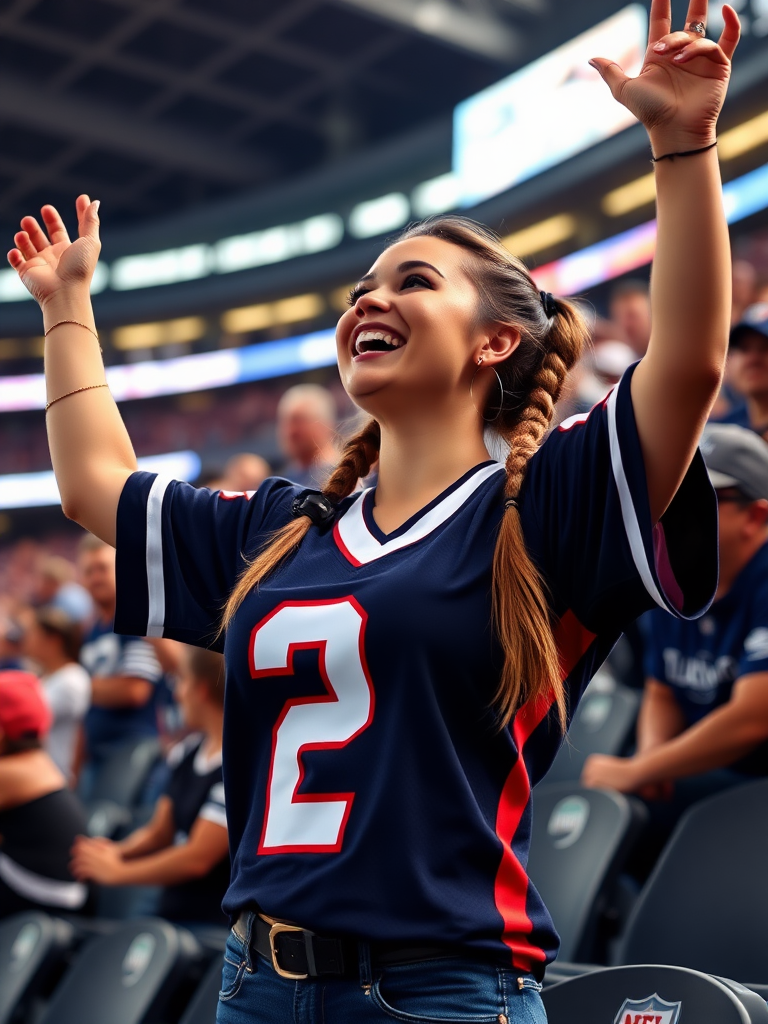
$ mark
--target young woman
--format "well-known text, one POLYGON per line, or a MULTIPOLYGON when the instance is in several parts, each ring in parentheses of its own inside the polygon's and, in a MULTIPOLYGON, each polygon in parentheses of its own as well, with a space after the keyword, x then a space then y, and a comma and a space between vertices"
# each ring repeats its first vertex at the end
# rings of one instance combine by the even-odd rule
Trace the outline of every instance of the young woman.
POLYGON ((164 795, 159 798, 151 821, 119 842, 79 836, 72 849, 71 871, 76 878, 110 886, 135 885, 162 885, 158 913, 171 920, 191 924, 225 924, 220 905, 229 882, 228 844, 221 765, 224 682, 221 654, 187 647, 181 659, 175 694, 184 722, 193 733, 170 750, 168 761, 171 773, 164 795))
POLYGON ((271 479, 251 499, 213 494, 141 473, 105 380, 86 288, 98 251, 97 203, 78 199, 80 238, 71 244, 55 209, 42 209, 47 233, 26 217, 9 260, 44 308, 50 445, 66 513, 118 547, 118 629, 218 646, 226 636, 224 767, 233 868, 224 908, 234 922, 225 962, 219 1021, 543 1021, 538 984, 558 945, 552 924, 526 873, 532 785, 546 773, 562 739, 562 728, 591 674, 627 623, 655 601, 685 616, 705 608, 716 583, 715 505, 696 443, 721 379, 729 321, 729 261, 714 132, 740 28, 731 7, 719 45, 704 38, 707 0, 691 0, 685 31, 671 33, 669 0, 654 0, 645 67, 634 81, 606 58, 593 61, 613 91, 648 127, 657 170, 659 231, 653 283, 653 334, 647 355, 599 408, 557 430, 538 451, 568 369, 578 357, 586 329, 573 305, 538 292, 524 268, 487 230, 455 216, 417 225, 386 249, 354 290, 337 330, 339 370, 347 392, 372 418, 348 446, 322 495, 271 479), (490 462, 483 438, 488 426, 510 445, 506 466, 490 462), (378 457, 378 485, 361 496, 354 489, 378 457))
POLYGON ((76 747, 82 720, 90 704, 91 682, 88 674, 78 661, 82 635, 80 626, 58 607, 46 606, 36 610, 24 633, 22 651, 39 666, 45 696, 53 715, 53 722, 45 744, 54 761, 68 779, 72 777, 76 747))

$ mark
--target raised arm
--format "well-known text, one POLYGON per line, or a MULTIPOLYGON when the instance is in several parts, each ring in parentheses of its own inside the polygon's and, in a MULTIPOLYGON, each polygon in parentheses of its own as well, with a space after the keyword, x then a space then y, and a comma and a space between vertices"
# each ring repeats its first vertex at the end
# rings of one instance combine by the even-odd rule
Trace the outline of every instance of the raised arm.
POLYGON ((51 456, 65 514, 110 544, 115 543, 117 505, 125 480, 136 468, 136 457, 118 410, 108 388, 90 300, 90 283, 99 255, 98 204, 82 194, 76 201, 79 237, 72 243, 59 215, 51 205, 41 209, 45 231, 34 217, 24 217, 8 259, 42 310, 46 336, 45 363, 48 408, 46 416, 51 456))
POLYGON ((670 0, 652 0, 649 43, 640 76, 630 80, 616 63, 600 58, 593 61, 615 98, 630 109, 647 128, 654 158, 689 153, 655 162, 658 235, 651 282, 652 334, 649 347, 632 380, 633 403, 644 457, 652 517, 657 522, 673 497, 694 454, 703 427, 719 388, 727 351, 731 296, 730 254, 716 147, 716 126, 730 74, 730 61, 739 39, 739 20, 731 6, 723 7, 725 26, 718 44, 703 37, 702 29, 707 19, 707 0, 690 0, 684 31, 671 32, 670 0))

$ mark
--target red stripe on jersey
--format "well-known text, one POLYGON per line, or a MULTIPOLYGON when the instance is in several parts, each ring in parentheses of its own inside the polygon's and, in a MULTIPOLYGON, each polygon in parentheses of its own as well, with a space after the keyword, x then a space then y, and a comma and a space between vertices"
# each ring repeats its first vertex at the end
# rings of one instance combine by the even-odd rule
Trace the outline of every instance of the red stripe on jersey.
POLYGON ((363 563, 358 560, 349 550, 342 539, 337 521, 334 526, 333 533, 337 546, 346 559, 355 567, 361 567, 363 563))
MULTIPOLYGON (((496 833, 502 844, 502 856, 495 882, 495 902, 504 923, 502 940, 511 951, 514 966, 529 972, 534 964, 546 962, 546 952, 528 939, 534 925, 527 913, 528 874, 511 847, 531 795, 531 785, 524 757, 525 744, 538 726, 544 721, 554 702, 554 695, 529 701, 522 705, 516 714, 512 731, 518 757, 503 787, 496 820, 496 833)), ((562 617, 554 633, 560 659, 562 679, 566 679, 596 637, 585 629, 569 609, 562 617)))

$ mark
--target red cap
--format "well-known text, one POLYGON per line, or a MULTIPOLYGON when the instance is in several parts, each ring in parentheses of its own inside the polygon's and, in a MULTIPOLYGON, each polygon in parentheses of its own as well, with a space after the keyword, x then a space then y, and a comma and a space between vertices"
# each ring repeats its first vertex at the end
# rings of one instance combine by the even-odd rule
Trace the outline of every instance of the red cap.
POLYGON ((43 737, 48 731, 52 723, 52 714, 44 696, 39 680, 31 672, 10 671, 0 671, 0 729, 10 740, 18 740, 27 733, 43 737))

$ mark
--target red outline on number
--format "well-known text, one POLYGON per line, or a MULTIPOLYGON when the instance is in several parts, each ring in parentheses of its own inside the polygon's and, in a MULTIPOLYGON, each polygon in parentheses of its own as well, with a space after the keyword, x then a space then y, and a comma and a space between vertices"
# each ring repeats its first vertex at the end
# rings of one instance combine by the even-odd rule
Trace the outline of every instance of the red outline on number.
POLYGON ((296 650, 318 649, 318 667, 324 685, 328 692, 328 696, 295 698, 286 701, 272 731, 272 742, 269 773, 267 783, 264 820, 257 852, 264 855, 286 853, 337 853, 341 851, 346 827, 355 796, 354 792, 340 793, 298 794, 304 779, 303 752, 309 750, 340 749, 349 744, 372 723, 375 705, 375 693, 366 660, 364 640, 368 617, 366 612, 355 598, 350 595, 342 598, 310 601, 284 601, 253 627, 249 640, 249 666, 252 679, 294 675, 293 656, 296 650), (315 607, 350 603, 360 615, 361 623, 358 641, 360 661, 370 694, 370 705, 367 721, 345 741, 309 743, 298 747, 299 777, 291 798, 292 803, 320 802, 345 800, 346 806, 335 845, 294 845, 265 847, 264 842, 270 806, 271 786, 278 731, 292 706, 305 704, 338 702, 338 698, 328 676, 325 663, 326 640, 288 644, 287 667, 281 668, 256 670, 253 653, 256 633, 285 607, 315 607))

